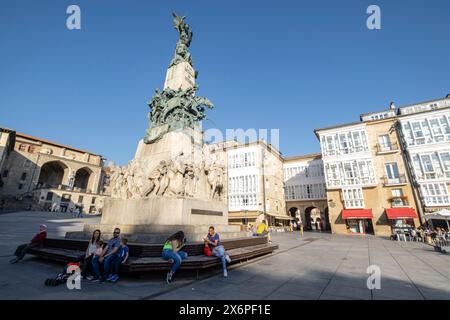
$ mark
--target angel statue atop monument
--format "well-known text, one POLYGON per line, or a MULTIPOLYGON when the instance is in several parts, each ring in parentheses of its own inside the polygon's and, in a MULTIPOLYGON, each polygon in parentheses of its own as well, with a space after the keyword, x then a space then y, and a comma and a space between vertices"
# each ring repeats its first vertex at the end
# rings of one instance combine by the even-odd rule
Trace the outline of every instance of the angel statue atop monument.
POLYGON ((192 57, 188 49, 192 40, 193 33, 190 27, 184 20, 186 18, 185 16, 181 17, 177 16, 174 12, 172 14, 174 18, 173 23, 175 28, 179 33, 179 39, 176 45, 174 58, 172 60, 169 67, 173 66, 181 62, 188 62, 192 67, 192 57))
POLYGON ((179 16, 174 12, 172 12, 172 16, 174 17, 173 22, 175 29, 179 32, 180 36, 180 41, 188 47, 189 47, 193 36, 193 33, 189 25, 185 22, 186 16, 181 17, 179 16))

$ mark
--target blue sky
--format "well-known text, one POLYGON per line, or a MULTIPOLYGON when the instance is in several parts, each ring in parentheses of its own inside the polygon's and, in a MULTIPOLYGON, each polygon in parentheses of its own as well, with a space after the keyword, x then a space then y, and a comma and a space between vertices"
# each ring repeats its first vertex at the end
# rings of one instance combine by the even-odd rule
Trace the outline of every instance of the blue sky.
POLYGON ((361 113, 386 109, 391 101, 403 105, 443 97, 450 92, 450 0, 422 1, 364 1, 239 0, 215 1, 206 0, 186 1, 52 0, 29 1, 15 0, 1 0, 0 5, 0 126, 101 154, 108 159, 123 164, 132 159, 139 139, 143 137, 147 124, 148 101, 157 87, 162 87, 167 67, 173 55, 177 34, 172 26, 171 11, 186 16, 195 33, 191 48, 200 87, 198 94, 208 97, 217 107, 207 115, 211 120, 204 122, 204 128, 280 128, 280 151, 286 156, 320 151, 319 144, 313 132, 315 128, 356 121, 361 113), (381 6, 382 30, 368 30, 366 26, 366 9, 371 3, 381 6), (69 31, 66 27, 66 9, 72 3, 81 7, 82 29, 69 31))

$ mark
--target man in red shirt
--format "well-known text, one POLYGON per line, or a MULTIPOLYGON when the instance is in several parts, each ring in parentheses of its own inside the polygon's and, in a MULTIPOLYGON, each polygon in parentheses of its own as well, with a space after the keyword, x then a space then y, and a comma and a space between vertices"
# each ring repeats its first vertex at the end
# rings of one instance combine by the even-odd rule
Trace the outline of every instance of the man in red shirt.
POLYGON ((30 242, 31 243, 21 245, 16 249, 15 254, 16 257, 9 262, 11 263, 16 263, 24 258, 24 257, 29 249, 37 247, 42 246, 45 239, 47 235, 47 226, 45 225, 40 225, 40 232, 34 236, 30 242))

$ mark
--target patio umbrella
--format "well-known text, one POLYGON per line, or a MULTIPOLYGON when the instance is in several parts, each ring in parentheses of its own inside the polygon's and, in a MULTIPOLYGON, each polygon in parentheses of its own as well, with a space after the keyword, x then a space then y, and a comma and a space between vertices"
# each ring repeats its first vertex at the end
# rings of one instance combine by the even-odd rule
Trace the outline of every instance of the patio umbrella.
POLYGON ((450 215, 450 210, 446 209, 441 209, 439 211, 427 214, 422 217, 425 219, 431 219, 446 220, 448 230, 449 229, 450 229, 449 225, 450 215))

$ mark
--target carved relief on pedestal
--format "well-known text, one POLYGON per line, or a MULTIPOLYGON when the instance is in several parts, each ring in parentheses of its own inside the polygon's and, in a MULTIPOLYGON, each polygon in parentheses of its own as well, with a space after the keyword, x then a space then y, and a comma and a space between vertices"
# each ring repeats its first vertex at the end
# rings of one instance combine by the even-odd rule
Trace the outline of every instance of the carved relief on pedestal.
POLYGON ((173 159, 167 161, 163 160, 159 162, 156 166, 141 160, 133 160, 125 166, 121 167, 115 167, 110 180, 112 198, 129 199, 140 199, 154 196, 181 197, 220 201, 224 201, 225 197, 224 194, 226 178, 225 166, 216 159, 212 159, 207 163, 204 156, 200 161, 195 161, 185 158, 181 152, 173 159))

